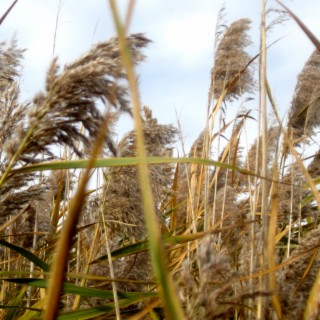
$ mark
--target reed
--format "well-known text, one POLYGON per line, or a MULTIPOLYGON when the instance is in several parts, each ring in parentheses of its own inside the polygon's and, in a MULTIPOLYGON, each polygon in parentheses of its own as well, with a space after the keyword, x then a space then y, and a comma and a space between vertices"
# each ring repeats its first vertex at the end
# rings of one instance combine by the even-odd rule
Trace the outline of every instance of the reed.
POLYGON ((95 45, 75 61, 61 67, 58 58, 54 58, 47 72, 44 90, 25 103, 21 102, 19 83, 24 50, 20 49, 16 40, 0 44, 0 254, 1 258, 0 319, 251 319, 318 319, 320 314, 319 289, 319 221, 320 194, 319 117, 319 42, 298 17, 278 1, 316 47, 298 76, 286 122, 282 121, 267 78, 267 33, 283 21, 283 10, 270 10, 262 0, 260 51, 254 57, 249 54, 251 21, 243 18, 226 25, 224 11, 220 10, 209 91, 205 126, 185 157, 175 157, 174 145, 181 136, 180 129, 171 124, 161 124, 153 114, 151 107, 141 105, 135 66, 145 60, 143 50, 151 41, 142 33, 127 35, 134 13, 134 2, 130 2, 125 21, 121 21, 115 1, 109 1, 117 33, 115 37, 95 45), (115 142, 115 126, 123 113, 130 114, 135 128, 115 142), (247 128, 256 122, 257 131, 253 143, 247 144, 247 128), (260 102, 259 111, 246 108, 246 102, 253 98, 260 102), (228 118, 229 109, 239 107, 233 119, 228 118), (260 58, 258 75, 255 62, 260 58))

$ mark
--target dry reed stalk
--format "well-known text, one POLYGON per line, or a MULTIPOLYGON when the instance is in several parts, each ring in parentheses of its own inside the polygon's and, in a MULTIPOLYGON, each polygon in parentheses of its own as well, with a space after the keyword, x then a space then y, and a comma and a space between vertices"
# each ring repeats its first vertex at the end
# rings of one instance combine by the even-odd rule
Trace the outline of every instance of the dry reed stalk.
MULTIPOLYGON (((208 102, 206 118, 205 133, 205 138, 203 148, 203 156, 210 157, 211 152, 212 134, 212 128, 210 128, 211 123, 210 122, 210 115, 212 111, 214 99, 214 77, 211 69, 210 78, 210 83, 208 95, 208 102)), ((214 61, 216 55, 217 47, 222 35, 225 30, 225 8, 226 7, 222 6, 219 11, 216 23, 215 34, 214 49, 214 61)), ((204 231, 208 230, 210 225, 209 200, 209 172, 207 167, 203 169, 205 170, 204 201, 205 205, 204 210, 204 231)), ((214 67, 215 62, 213 61, 212 70, 214 67)))
POLYGON ((7 10, 6 11, 2 16, 0 19, 0 25, 2 24, 11 11, 14 7, 18 1, 19 0, 14 0, 7 10))
MULTIPOLYGON (((267 248, 268 268, 272 270, 275 266, 277 257, 276 250, 276 239, 278 219, 279 197, 278 186, 278 182, 273 182, 271 189, 271 209, 269 223, 268 237, 267 248)), ((269 291, 273 293, 271 300, 274 309, 277 315, 278 319, 282 319, 282 313, 280 299, 278 293, 278 286, 275 273, 269 273, 269 291)), ((274 162, 274 166, 273 177, 274 181, 278 181, 278 164, 277 160, 278 152, 276 155, 276 159, 274 162)))

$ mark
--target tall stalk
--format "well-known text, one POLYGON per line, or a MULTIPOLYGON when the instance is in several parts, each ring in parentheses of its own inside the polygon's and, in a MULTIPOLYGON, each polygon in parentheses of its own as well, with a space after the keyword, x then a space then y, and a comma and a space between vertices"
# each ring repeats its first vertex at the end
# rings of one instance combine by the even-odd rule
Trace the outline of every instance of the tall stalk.
MULTIPOLYGON (((259 90, 260 96, 260 111, 262 136, 261 155, 261 175, 266 178, 267 174, 267 134, 268 130, 267 125, 267 101, 266 78, 266 20, 265 22, 266 14, 266 1, 262 0, 261 24, 260 27, 260 63, 259 82, 260 86, 259 90)), ((263 268, 267 268, 268 264, 266 247, 268 239, 268 196, 267 183, 266 179, 262 179, 261 184, 261 216, 262 220, 261 239, 260 246, 262 253, 262 264, 263 268)), ((265 300, 261 296, 260 301, 260 306, 258 310, 258 318, 262 319, 264 314, 265 300)), ((267 290, 267 279, 263 277, 260 281, 261 289, 263 290, 267 290)))
MULTIPOLYGON (((266 37, 265 14, 265 0, 262 0, 261 32, 260 63, 260 108, 261 120, 262 140, 262 144, 261 148, 262 152, 261 159, 262 167, 261 174, 263 177, 267 177, 267 135, 268 131, 267 122, 267 102, 266 79, 266 37)), ((262 218, 262 238, 264 243, 266 243, 268 232, 267 214, 268 206, 268 199, 267 180, 263 179, 261 184, 262 186, 261 194, 262 198, 261 210, 262 218)))
POLYGON ((164 249, 161 238, 160 228, 157 219, 151 186, 148 172, 147 155, 144 143, 143 127, 140 112, 140 107, 137 84, 137 80, 133 68, 133 64, 126 40, 125 33, 125 28, 120 19, 116 2, 113 0, 109 0, 111 10, 119 39, 119 43, 123 61, 123 65, 127 73, 130 91, 132 97, 134 121, 136 136, 136 144, 139 174, 145 222, 150 244, 150 252, 152 264, 155 274, 159 282, 161 296, 166 310, 168 319, 186 319, 174 289, 172 280, 166 262, 164 254, 164 249))

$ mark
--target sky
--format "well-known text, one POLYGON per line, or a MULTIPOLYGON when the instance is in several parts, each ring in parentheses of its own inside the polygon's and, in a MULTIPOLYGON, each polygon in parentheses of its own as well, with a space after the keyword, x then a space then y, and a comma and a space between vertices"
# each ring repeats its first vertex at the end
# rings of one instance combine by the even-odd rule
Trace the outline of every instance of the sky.
MULTIPOLYGON (((142 32, 153 41, 144 52, 148 57, 138 69, 141 103, 150 107, 160 123, 177 123, 178 117, 186 146, 190 145, 204 128, 205 123, 210 76, 213 60, 215 29, 218 13, 224 3, 226 10, 226 20, 227 24, 241 18, 248 18, 253 20, 251 34, 254 44, 249 49, 250 54, 255 55, 259 49, 259 22, 261 11, 261 1, 253 0, 137 0, 129 32, 142 32)), ((115 31, 108 1, 104 0, 62 0, 56 33, 56 38, 54 42, 55 27, 60 0, 20 0, 0 28, 1 41, 9 41, 15 34, 19 47, 26 49, 21 82, 21 100, 32 99, 33 95, 43 88, 46 71, 53 56, 58 56, 61 65, 70 62, 89 49, 91 45, 115 36, 115 31)), ((268 77, 273 94, 279 106, 282 116, 286 114, 292 98, 297 76, 314 48, 308 39, 293 21, 288 21, 284 25, 276 27, 268 37, 268 44, 279 38, 285 37, 268 50, 268 77)), ((320 1, 316 0, 295 1, 283 0, 286 5, 299 16, 313 33, 320 38, 320 21, 318 17, 320 10, 320 1)), ((119 140, 124 132, 132 127, 130 118, 122 118, 119 124, 119 140)), ((0 16, 4 13, 13 0, 2 0, 0 6, 0 16)), ((118 0, 123 17, 128 1, 118 0)), ((240 106, 241 101, 228 107, 234 111, 240 106)), ((268 6, 279 8, 276 2, 268 0, 268 6)), ((246 107, 256 109, 257 105, 254 101, 246 107)))

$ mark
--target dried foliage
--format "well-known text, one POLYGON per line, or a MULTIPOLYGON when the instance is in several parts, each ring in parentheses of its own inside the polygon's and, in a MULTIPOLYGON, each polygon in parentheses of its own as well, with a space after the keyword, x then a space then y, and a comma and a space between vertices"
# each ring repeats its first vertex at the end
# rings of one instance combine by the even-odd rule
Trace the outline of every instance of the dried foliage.
POLYGON ((15 82, 16 78, 20 75, 19 68, 22 57, 23 59, 23 54, 24 50, 18 48, 16 39, 13 39, 8 47, 7 47, 5 43, 0 43, 0 90, 2 94, 7 89, 15 82))
MULTIPOLYGON (((267 137, 267 153, 268 157, 267 158, 268 176, 272 178, 271 170, 273 170, 273 165, 275 160, 276 152, 278 147, 280 131, 280 126, 270 126, 268 130, 267 137)), ((259 174, 261 174, 261 163, 262 155, 261 157, 262 151, 262 138, 260 135, 259 141, 256 139, 248 153, 247 160, 247 164, 250 169, 255 171, 259 174), (256 157, 258 157, 258 168, 256 168, 256 157), (259 152, 256 150, 259 149, 259 152)))
POLYGON ((267 9, 266 16, 268 18, 270 18, 270 21, 266 27, 266 31, 271 32, 278 26, 285 23, 285 22, 289 20, 289 16, 287 12, 278 8, 274 7, 271 7, 267 9))
MULTIPOLYGON (((235 167, 243 167, 243 159, 242 148, 240 142, 241 131, 245 122, 245 117, 239 116, 236 120, 232 129, 231 137, 226 146, 220 154, 219 157, 219 161, 226 163, 235 167)), ((242 176, 236 171, 227 170, 222 168, 218 168, 213 171, 211 179, 215 179, 214 178, 217 172, 217 188, 218 190, 226 185, 234 187, 239 189, 243 185, 242 176)))
POLYGON ((307 218, 308 215, 310 215, 310 210, 303 210, 301 203, 303 198, 307 195, 306 191, 303 187, 304 180, 301 174, 297 169, 296 166, 292 166, 292 170, 285 175, 282 179, 280 184, 278 184, 278 189, 279 197, 281 200, 279 203, 279 222, 283 222, 283 225, 287 225, 289 221, 289 216, 294 221, 300 218, 307 218))
POLYGON ((187 304, 187 310, 188 319, 215 319, 229 311, 232 307, 225 303, 232 292, 232 276, 230 272, 232 268, 230 258, 228 254, 222 251, 217 251, 214 246, 214 238, 208 237, 201 241, 197 252, 192 260, 186 260, 183 265, 179 277, 179 284, 181 288, 180 296, 183 302, 187 304))
MULTIPOLYGON (((204 167, 199 165, 182 165, 177 167, 176 172, 178 175, 178 184, 176 190, 176 207, 174 207, 174 225, 180 227, 186 223, 186 221, 192 221, 192 211, 197 212, 203 208, 203 201, 204 181, 203 177, 204 173, 204 167), (197 192, 195 189, 195 185, 198 185, 197 192)), ((205 147, 206 131, 202 131, 192 145, 189 152, 189 157, 202 158, 205 152, 205 147)))
MULTIPOLYGON (((61 145, 68 147, 78 156, 85 156, 92 142, 96 137, 103 118, 101 103, 107 106, 109 121, 106 143, 114 155, 117 151, 112 139, 112 125, 117 119, 119 113, 124 112, 131 113, 129 105, 129 93, 125 83, 126 75, 122 66, 118 40, 115 38, 94 46, 89 52, 73 63, 68 65, 60 73, 57 59, 53 60, 48 72, 46 80, 46 92, 37 94, 32 103, 20 104, 18 80, 19 72, 18 68, 22 57, 23 50, 17 49, 15 41, 6 50, 2 44, 0 54, 1 81, 0 100, 2 111, 0 115, 1 126, 0 155, 2 173, 6 172, 8 166, 18 167, 58 157, 53 147, 61 145), (116 112, 111 112, 109 106, 114 108, 116 112), (13 158, 15 163, 10 164, 13 158)), ((1 224, 9 226, 6 230, 16 245, 28 247, 39 248, 43 234, 48 234, 57 230, 61 213, 65 210, 63 206, 65 197, 68 202, 73 181, 71 177, 58 172, 48 176, 43 176, 32 174, 15 175, 5 180, 0 190, 1 224), (13 217, 12 222, 6 217, 13 217)), ((141 61, 145 58, 139 50, 150 42, 141 34, 136 34, 127 38, 135 64, 141 61)))
POLYGON ((293 251, 289 259, 296 259, 296 261, 283 268, 278 274, 278 282, 280 286, 280 296, 285 316, 289 319, 303 319, 304 310, 312 287, 316 279, 320 267, 319 256, 319 245, 320 227, 310 231, 303 239, 297 249, 293 251))
POLYGON ((20 75, 20 63, 23 56, 23 50, 17 48, 16 40, 13 40, 8 48, 4 43, 0 44, 0 104, 1 108, 0 117, 0 153, 1 167, 4 158, 3 149, 5 144, 15 133, 18 127, 22 125, 28 108, 28 104, 20 104, 18 100, 19 96, 19 90, 18 79, 20 75))
MULTIPOLYGON (((215 62, 212 71, 212 75, 214 86, 214 97, 218 99, 227 85, 229 81, 238 76, 240 72, 249 62, 252 58, 245 50, 251 43, 251 41, 248 32, 251 22, 249 19, 241 19, 234 22, 227 28, 220 41, 216 51, 215 62)), ((249 93, 253 92, 255 84, 253 76, 252 69, 248 68, 233 87, 229 89, 224 99, 231 101, 238 98, 247 92, 249 93)))
POLYGON ((314 133, 314 129, 319 126, 320 120, 319 112, 320 90, 319 84, 320 78, 320 53, 316 49, 311 55, 305 65, 298 77, 296 86, 288 117, 288 126, 292 128, 293 132, 293 142, 299 142, 304 136, 308 137, 314 133))
MULTIPOLYGON (((140 190, 137 167, 124 167, 122 168, 114 168, 107 172, 108 182, 105 191, 107 195, 104 209, 106 221, 119 221, 119 223, 110 223, 112 231, 127 237, 131 240, 143 240, 146 236, 144 225, 142 206, 140 195, 140 190)), ((146 149, 149 156, 172 156, 172 144, 176 140, 177 130, 171 125, 162 125, 158 124, 157 119, 153 118, 151 109, 144 107, 144 133, 146 149)), ((159 220, 163 222, 164 217, 158 209, 167 199, 170 193, 169 190, 174 167, 171 165, 158 165, 150 167, 150 176, 152 188, 159 220)), ((117 146, 119 156, 124 157, 131 157, 136 155, 136 141, 135 132, 131 131, 124 136, 117 146)))
MULTIPOLYGON (((130 98, 117 37, 91 48, 84 56, 60 69, 57 57, 52 62, 47 74, 44 92, 37 94, 31 102, 21 103, 19 96, 19 76, 23 50, 18 49, 15 41, 8 45, 0 44, 0 191, 1 269, 3 277, 0 299, 1 305, 11 308, 0 309, 0 317, 5 319, 40 318, 42 313, 37 312, 47 295, 43 289, 24 289, 35 280, 42 281, 48 278, 47 266, 52 263, 54 246, 60 235, 81 176, 80 170, 55 170, 51 172, 21 173, 27 166, 45 161, 51 170, 62 153, 64 159, 58 163, 80 168, 95 142, 103 119, 108 118, 106 141, 100 157, 110 157, 115 165, 100 169, 88 188, 88 195, 70 252, 65 290, 77 290, 61 296, 61 316, 75 318, 116 319, 117 298, 122 319, 140 312, 145 319, 166 319, 158 293, 158 280, 154 276, 150 258, 141 195, 142 189, 137 165, 122 165, 123 158, 136 157, 136 131, 127 132, 117 144, 113 141, 114 125, 123 112, 131 114, 130 98), (24 287, 9 283, 23 277, 24 287)), ((244 127, 249 118, 255 118, 254 110, 244 111, 240 107, 232 126, 224 110, 220 110, 222 127, 216 130, 215 123, 208 125, 212 130, 208 141, 208 129, 202 131, 190 149, 186 163, 149 164, 148 168, 155 208, 163 239, 169 269, 172 274, 187 319, 254 319, 262 309, 264 319, 275 319, 275 298, 278 294, 282 314, 277 318, 302 319, 309 295, 319 269, 319 219, 313 196, 300 168, 290 155, 288 148, 279 149, 279 142, 284 141, 280 127, 270 116, 267 140, 268 194, 267 205, 270 228, 274 228, 275 249, 261 238, 261 178, 262 139, 259 133, 251 146, 244 146, 244 127), (266 270, 261 261, 264 249, 275 264, 274 270, 266 270), (215 159, 222 166, 206 167, 195 162, 194 158, 215 159), (270 283, 262 290, 261 282, 275 274, 275 287, 270 283), (239 166, 250 171, 245 174, 238 171, 239 166), (277 190, 277 203, 271 190, 277 190), (271 219, 276 212, 277 219, 271 219)), ((299 76, 289 115, 288 125, 299 151, 307 153, 303 161, 313 179, 318 183, 320 150, 313 154, 305 146, 305 135, 318 146, 319 72, 319 54, 314 52, 299 76)), ((237 20, 228 27, 223 26, 224 12, 222 8, 218 24, 215 64, 212 70, 214 98, 218 99, 229 81, 235 78, 252 58, 245 50, 252 43, 248 34, 251 22, 247 19, 237 20)), ((160 124, 149 107, 141 108, 145 146, 148 157, 173 157, 178 131, 173 125, 160 124)), ((243 93, 254 93, 254 70, 250 66, 225 96, 225 101, 238 103, 243 93)), ((141 51, 150 41, 143 34, 133 34, 126 39, 135 65, 145 59, 141 51)), ((269 26, 276 27, 281 17, 269 26)))
MULTIPOLYGON (((56 58, 52 63, 47 74, 46 83, 46 92, 37 94, 33 100, 33 104, 28 116, 27 125, 18 127, 18 133, 4 146, 8 159, 14 156, 26 136, 30 135, 23 150, 18 159, 25 163, 31 163, 39 161, 37 155, 42 154, 50 158, 54 157, 49 146, 62 144, 68 146, 79 156, 83 155, 77 145, 80 141, 88 150, 91 140, 95 138, 103 117, 98 107, 98 100, 107 103, 121 111, 130 112, 128 98, 128 92, 126 86, 120 82, 126 76, 122 66, 118 42, 115 38, 107 42, 96 45, 85 55, 73 63, 66 66, 61 74, 56 58), (83 126, 89 137, 79 129, 83 126)), ((144 59, 139 50, 150 42, 142 34, 135 34, 128 38, 133 58, 136 63, 144 59)), ((106 135, 108 145, 112 152, 116 152, 110 132, 106 135)))
POLYGON ((312 162, 309 164, 308 169, 308 170, 313 179, 320 177, 320 149, 314 156, 312 162))
MULTIPOLYGON (((143 214, 140 185, 137 168, 129 166, 109 169, 105 172, 106 184, 103 190, 102 204, 97 204, 96 207, 101 206, 90 215, 84 214, 85 223, 88 224, 101 221, 101 214, 103 214, 108 230, 112 250, 118 249, 124 243, 134 243, 145 239, 146 235, 143 214)), ((153 116, 150 108, 144 107, 143 112, 144 135, 148 156, 172 156, 172 144, 176 141, 177 130, 171 125, 161 125, 153 116)), ((174 167, 171 163, 167 165, 155 165, 150 168, 150 177, 158 218, 160 223, 165 227, 165 222, 164 209, 170 195, 170 185, 174 167)), ((148 254, 144 253, 139 254, 124 258, 113 262, 115 277, 133 280, 146 280, 151 278, 151 265, 149 259, 148 254)), ((122 157, 134 157, 136 154, 136 136, 134 131, 129 131, 117 145, 118 154, 122 157)), ((118 288, 127 291, 140 290, 145 289, 145 286, 134 283, 118 283, 118 288)), ((100 265, 94 270, 100 275, 101 271, 109 273, 107 265, 100 265)), ((102 256, 106 254, 105 246, 102 245, 98 253, 102 256)), ((88 239, 92 239, 92 235, 87 233, 88 239)), ((92 242, 89 240, 88 245, 92 242)))

